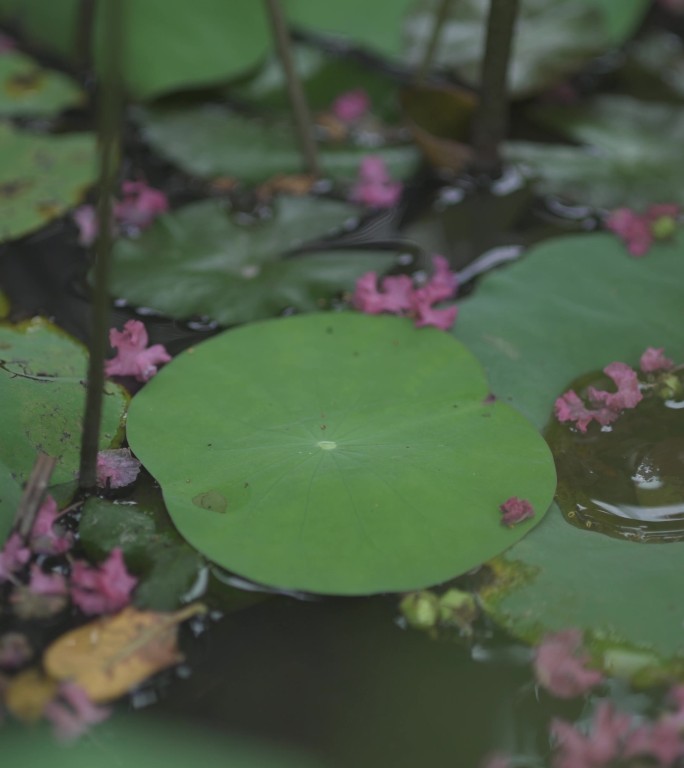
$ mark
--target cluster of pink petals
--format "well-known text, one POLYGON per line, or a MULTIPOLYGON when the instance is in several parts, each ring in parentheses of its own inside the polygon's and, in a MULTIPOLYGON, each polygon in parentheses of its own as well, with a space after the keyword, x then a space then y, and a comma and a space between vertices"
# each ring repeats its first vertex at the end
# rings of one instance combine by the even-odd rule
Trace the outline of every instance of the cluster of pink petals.
POLYGON ((60 684, 57 694, 46 706, 43 711, 43 715, 52 724, 55 737, 62 741, 72 741, 82 736, 93 725, 103 721, 111 715, 111 709, 96 706, 90 699, 84 689, 74 683, 65 682, 60 684))
POLYGON ((31 551, 37 554, 56 555, 66 553, 73 545, 73 535, 69 532, 60 532, 53 527, 60 514, 56 502, 52 496, 47 495, 39 510, 30 535, 29 542, 31 551))
POLYGON ((650 373, 660 371, 666 371, 671 370, 674 366, 674 362, 664 356, 664 348, 656 348, 650 347, 645 350, 640 359, 640 368, 645 373, 650 373))
MULTIPOLYGON (((115 224, 124 229, 138 231, 149 227, 156 217, 168 210, 169 206, 167 196, 161 191, 149 186, 143 181, 123 181, 122 186, 122 199, 115 202, 113 208, 113 216, 115 224)), ((91 246, 98 234, 97 214, 93 205, 84 205, 76 209, 73 213, 73 218, 79 230, 79 243, 84 246, 91 246)))
POLYGON ((30 579, 28 586, 29 591, 34 594, 40 595, 59 596, 67 596, 68 590, 66 577, 60 573, 45 574, 37 564, 31 564, 30 579))
POLYGON ((31 552, 18 533, 13 533, 6 541, 0 553, 0 583, 11 579, 13 574, 19 570, 30 560, 31 552))
POLYGON ((98 567, 92 567, 81 561, 75 561, 72 566, 71 581, 71 596, 72 602, 88 615, 115 613, 130 603, 131 594, 137 583, 137 579, 129 574, 124 563, 122 550, 115 547, 107 559, 98 567))
POLYGON ((585 432, 592 419, 604 427, 616 420, 623 410, 633 408, 642 400, 637 373, 629 366, 620 362, 614 362, 602 369, 613 381, 617 387, 617 391, 613 393, 591 387, 586 391, 591 407, 587 407, 582 400, 573 390, 569 390, 556 400, 555 405, 556 416, 560 422, 573 422, 581 432, 585 432))
POLYGON ((331 111, 336 118, 345 123, 350 124, 359 120, 367 113, 370 108, 370 99, 367 93, 364 89, 361 88, 348 91, 341 94, 335 99, 331 107, 331 111))
POLYGON ((131 455, 130 448, 104 450, 98 452, 96 470, 98 487, 105 488, 119 488, 124 487, 134 482, 140 471, 140 462, 131 455))
POLYGON ((434 274, 422 288, 414 289, 412 279, 406 275, 383 277, 379 290, 376 272, 368 272, 358 279, 353 298, 353 304, 356 309, 368 314, 379 314, 384 312, 413 317, 416 327, 433 326, 445 330, 449 329, 455 321, 458 310, 456 306, 445 309, 436 309, 431 305, 453 297, 458 287, 456 277, 449 269, 448 261, 443 256, 435 255, 433 259, 434 274))
POLYGON ((603 680, 603 675, 597 670, 586 669, 586 665, 590 656, 581 650, 583 640, 581 631, 577 629, 568 629, 563 631, 546 635, 536 649, 533 666, 537 682, 550 693, 558 698, 569 699, 585 693, 603 680))
POLYGON ((502 513, 501 523, 506 526, 510 527, 521 522, 526 519, 533 517, 535 513, 533 507, 529 501, 515 497, 511 497, 499 506, 502 513))
POLYGON ((657 204, 649 207, 644 214, 639 214, 628 208, 619 208, 611 212, 605 222, 606 227, 617 235, 625 244, 629 253, 633 256, 640 257, 646 254, 655 240, 659 239, 658 222, 667 219, 674 221, 680 212, 679 206, 675 204, 657 204))
POLYGON ((157 365, 171 361, 171 357, 162 344, 157 344, 147 348, 148 340, 148 335, 144 324, 137 320, 130 320, 125 323, 123 332, 112 327, 109 335, 111 346, 117 349, 117 354, 113 359, 105 361, 105 372, 107 376, 133 376, 140 381, 148 381, 157 371, 157 365))
POLYGON ((355 203, 374 208, 388 208, 394 206, 401 196, 403 187, 401 181, 393 181, 381 156, 369 155, 362 158, 357 179, 350 193, 350 200, 355 203))

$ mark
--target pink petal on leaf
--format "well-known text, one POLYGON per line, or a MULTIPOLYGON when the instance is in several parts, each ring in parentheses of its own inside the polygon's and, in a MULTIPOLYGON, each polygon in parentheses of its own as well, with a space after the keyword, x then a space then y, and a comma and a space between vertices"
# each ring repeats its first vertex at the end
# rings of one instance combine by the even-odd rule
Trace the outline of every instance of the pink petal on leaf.
POLYGON ((354 123, 366 114, 370 107, 370 99, 367 93, 364 89, 360 88, 341 93, 334 101, 331 108, 332 113, 341 121, 345 123, 354 123))
POLYGON ((653 372, 661 370, 671 370, 674 366, 674 362, 664 356, 664 348, 656 348, 650 347, 645 350, 640 359, 640 367, 643 372, 653 372))
POLYGON ((25 546, 24 541, 18 533, 13 533, 6 541, 0 553, 0 582, 9 580, 11 575, 23 567, 29 560, 31 556, 31 552, 29 548, 25 546))
POLYGON ((585 693, 603 680, 603 675, 598 671, 584 668, 589 658, 586 653, 581 652, 582 634, 579 629, 569 629, 556 633, 547 634, 536 649, 533 667, 538 683, 554 696, 564 699, 573 698, 585 693))
POLYGON ((150 226, 156 217, 168 210, 169 206, 167 196, 161 191, 149 186, 143 181, 124 181, 122 185, 123 199, 114 205, 114 218, 125 227, 139 229, 144 229, 150 226))
POLYGON ((137 583, 137 578, 130 575, 126 569, 121 548, 115 548, 107 559, 98 567, 92 567, 82 561, 75 561, 72 566, 71 583, 71 597, 73 602, 85 613, 90 615, 116 612, 126 606, 130 601, 131 594, 137 583))
POLYGON ((61 684, 55 697, 45 708, 43 712, 44 717, 52 724, 54 733, 58 740, 67 742, 77 739, 89 730, 90 726, 101 722, 110 716, 111 709, 96 706, 89 698, 84 690, 76 684, 67 682, 61 684))
POLYGON ((99 451, 97 457, 97 486, 103 488, 117 488, 124 487, 134 482, 140 471, 140 462, 132 456, 130 449, 123 448, 99 451))
POLYGON ((534 516, 535 512, 529 501, 515 497, 511 497, 499 506, 502 513, 501 523, 510 527, 534 516))
POLYGON ((73 534, 69 532, 60 532, 53 527, 59 515, 56 502, 49 494, 41 506, 36 517, 30 536, 30 546, 33 552, 40 554, 56 555, 66 553, 73 545, 73 534))
POLYGON ((363 158, 360 165, 357 180, 351 190, 350 195, 350 201, 369 207, 384 208, 395 206, 402 194, 403 186, 401 182, 392 180, 382 157, 370 155, 363 158))
POLYGON ((434 255, 432 259, 434 271, 432 276, 422 289, 429 298, 430 303, 434 303, 452 298, 456 292, 458 287, 458 281, 456 275, 451 271, 448 260, 444 257, 440 255, 434 255))
POLYGON ((137 320, 130 320, 125 323, 124 328, 121 332, 114 328, 110 330, 110 345, 118 350, 115 358, 105 361, 105 372, 107 376, 134 376, 140 381, 148 381, 157 371, 157 365, 171 361, 171 357, 160 343, 146 349, 148 338, 147 332, 143 323, 137 320))
POLYGON ((30 571, 30 580, 27 588, 34 594, 61 595, 66 595, 68 590, 64 575, 57 573, 45 574, 37 564, 32 564, 30 571))

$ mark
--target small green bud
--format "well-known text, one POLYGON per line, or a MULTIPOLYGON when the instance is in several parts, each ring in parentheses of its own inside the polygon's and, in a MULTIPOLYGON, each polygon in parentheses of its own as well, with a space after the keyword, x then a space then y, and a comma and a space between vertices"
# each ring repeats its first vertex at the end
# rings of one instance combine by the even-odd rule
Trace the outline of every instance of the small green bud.
POLYGON ((651 223, 650 227, 653 237, 658 240, 666 239, 673 236, 675 234, 677 227, 677 222, 675 218, 671 216, 662 216, 651 223))
POLYGON ((439 617, 440 607, 439 600, 436 595, 428 591, 415 592, 410 593, 403 598, 399 606, 402 613, 409 625, 417 629, 427 630, 433 628, 437 623, 439 617))
POLYGON ((442 595, 439 601, 440 606, 440 621, 445 624, 456 625, 463 631, 470 634, 472 630, 471 626, 478 614, 478 610, 476 602, 472 594, 453 588, 442 595))
POLYGON ((668 373, 659 377, 656 388, 657 395, 664 400, 669 400, 681 396, 684 392, 684 388, 678 376, 673 373, 668 373))

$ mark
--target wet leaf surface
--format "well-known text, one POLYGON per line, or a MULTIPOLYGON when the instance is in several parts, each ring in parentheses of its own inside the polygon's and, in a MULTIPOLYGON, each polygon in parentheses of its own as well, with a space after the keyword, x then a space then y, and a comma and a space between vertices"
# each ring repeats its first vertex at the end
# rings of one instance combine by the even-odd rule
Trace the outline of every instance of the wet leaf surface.
POLYGON ((248 225, 235 223, 222 204, 211 200, 189 205, 161 218, 137 240, 120 240, 115 246, 112 288, 115 295, 124 297, 134 305, 150 306, 172 317, 187 318, 193 315, 205 315, 224 325, 269 317, 291 306, 303 312, 315 310, 338 292, 353 289, 357 277, 370 269, 383 270, 389 268, 396 258, 392 252, 365 251, 330 251, 283 258, 288 250, 342 225, 358 213, 358 208, 347 204, 323 199, 282 197, 276 200, 273 218, 248 225))
POLYGON ((18 237, 41 227, 51 220, 60 216, 80 201, 86 188, 95 178, 95 154, 94 137, 89 134, 76 134, 57 136, 45 136, 16 131, 8 124, 0 122, 0 242, 18 237))
MULTIPOLYGON (((225 175, 246 183, 259 183, 277 174, 301 173, 302 169, 301 155, 295 134, 289 122, 277 122, 249 119, 220 106, 203 106, 183 109, 163 108, 142 110, 138 112, 145 139, 162 155, 189 173, 202 177, 212 178, 225 175)), ((365 155, 376 154, 381 156, 394 177, 405 177, 416 167, 418 158, 416 148, 407 144, 392 146, 356 146, 346 144, 328 145, 320 147, 320 159, 324 176, 339 179, 351 180, 356 177, 361 160, 365 155)))
MULTIPOLYGON (((62 499, 76 478, 79 462, 80 438, 85 397, 86 351, 81 345, 46 321, 37 319, 18 326, 0 326, 0 419, 5 437, 0 443, 0 497, 7 498, 9 506, 16 501, 16 489, 9 478, 18 484, 26 481, 39 451, 58 458, 51 480, 53 486, 68 485, 53 492, 62 499)), ((101 447, 108 447, 117 438, 128 398, 120 387, 108 382, 105 392, 101 440, 101 447)), ((10 513, 4 502, 0 507, 2 519, 10 513)))
POLYGON ((45 117, 57 114, 64 109, 81 105, 84 99, 83 93, 72 80, 58 72, 44 69, 33 59, 17 51, 8 51, 0 55, 0 116, 38 116, 45 117))
POLYGON ((576 107, 545 107, 534 110, 534 117, 570 140, 578 142, 579 146, 509 142, 505 150, 507 158, 528 167, 538 179, 538 190, 542 193, 559 195, 584 205, 612 208, 623 206, 641 208, 650 203, 671 202, 684 203, 684 189, 681 183, 684 165, 681 147, 684 137, 684 108, 675 104, 642 101, 627 96, 603 95, 576 107))
MULTIPOLYGON (((684 241, 657 245, 642 259, 629 258, 620 242, 608 234, 561 237, 536 247, 520 262, 483 280, 475 297, 463 303, 455 335, 469 346, 485 367, 495 393, 527 415, 541 430, 552 417, 553 402, 576 376, 618 360, 636 365, 646 346, 664 346, 676 359, 683 352, 678 324, 684 287, 684 241)), ((500 582, 486 595, 489 608, 512 632, 534 641, 545 631, 574 626, 589 630, 594 640, 652 649, 666 657, 681 653, 684 612, 674 596, 684 588, 681 561, 684 543, 646 544, 614 539, 568 525, 555 505, 539 526, 501 559, 500 582)))
POLYGON ((196 603, 174 613, 143 612, 130 607, 113 616, 102 617, 62 635, 47 648, 43 657, 43 664, 47 673, 55 680, 67 680, 75 683, 85 690, 91 700, 96 703, 112 701, 157 672, 184 660, 177 646, 178 625, 191 617, 202 613, 207 609, 196 603))
POLYGON ((466 349, 448 335, 432 329, 416 330, 409 320, 347 313, 310 315, 262 322, 219 335, 175 359, 134 398, 128 420, 128 437, 133 450, 160 483, 170 515, 183 536, 209 558, 246 578, 280 588, 335 594, 361 594, 422 588, 466 571, 519 539, 544 513, 555 487, 555 474, 546 444, 528 423, 503 403, 484 403, 489 391, 481 370, 466 349), (514 494, 531 500, 537 517, 510 529, 501 525, 499 505, 514 494), (214 502, 201 503, 209 494, 214 502))

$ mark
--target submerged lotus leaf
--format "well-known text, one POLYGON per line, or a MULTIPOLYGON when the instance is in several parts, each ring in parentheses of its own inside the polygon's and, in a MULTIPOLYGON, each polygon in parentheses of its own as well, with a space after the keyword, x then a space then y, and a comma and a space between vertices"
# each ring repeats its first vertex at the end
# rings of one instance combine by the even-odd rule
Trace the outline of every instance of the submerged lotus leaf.
POLYGON ((465 347, 437 329, 415 329, 408 319, 350 313, 327 313, 272 320, 226 332, 178 356, 133 399, 128 421, 128 438, 133 450, 161 485, 167 508, 180 533, 207 557, 242 576, 280 588, 335 594, 362 594, 419 589, 467 571, 512 544, 540 520, 554 493, 555 474, 548 448, 539 434, 517 411, 500 402, 487 402, 488 386, 482 370, 465 347), (500 504, 513 495, 529 499, 537 513, 534 519, 508 529, 501 524, 500 504))
MULTIPOLYGON (((632 34, 649 6, 646 0, 522 0, 516 25, 510 73, 510 88, 516 97, 528 96, 553 85, 582 68, 587 61, 619 44, 632 34)), ((443 27, 434 59, 435 64, 451 68, 463 79, 474 85, 479 84, 487 18, 490 5, 488 0, 461 0, 454 4, 443 27)), ((409 16, 405 25, 408 58, 415 63, 421 61, 429 41, 438 0, 423 3, 409 16)))
POLYGON ((0 123, 0 242, 18 237, 41 227, 51 220, 60 216, 80 201, 86 187, 94 181, 96 172, 94 136, 87 134, 78 134, 54 136, 35 135, 17 131, 7 124, 0 123))
POLYGON ((639 208, 658 202, 676 202, 684 204, 684 188, 681 181, 684 170, 684 159, 681 148, 684 138, 684 109, 681 105, 643 101, 627 96, 603 95, 577 107, 543 107, 535 110, 532 116, 580 146, 510 142, 505 147, 506 158, 528 167, 538 180, 538 190, 543 193, 560 195, 583 205, 612 208, 623 206, 639 208))
MULTIPOLYGON (((0 496, 7 494, 14 500, 17 493, 2 479, 7 469, 16 484, 22 484, 27 480, 39 451, 58 459, 50 482, 56 486, 73 483, 76 477, 79 464, 81 431, 85 399, 86 349, 46 321, 35 320, 18 326, 0 326, 0 422, 3 426, 3 439, 0 443, 0 496)), ((102 424, 101 443, 103 448, 109 447, 118 435, 127 400, 124 390, 109 382, 105 389, 102 424)), ((62 500, 62 492, 56 494, 62 500)))
MULTIPOLYGON (((162 155, 189 173, 210 178, 225 175, 243 182, 259 183, 276 174, 302 173, 302 154, 290 122, 269 122, 246 118, 223 107, 213 106, 184 108, 149 108, 138 112, 144 138, 162 155)), ((406 177, 418 164, 418 153, 413 145, 380 146, 376 147, 330 144, 319 147, 319 156, 323 175, 338 179, 352 179, 356 177, 362 158, 369 154, 381 155, 393 177, 406 177)))
POLYGON ((393 263, 395 256, 389 252, 332 251, 284 258, 286 251, 341 225, 358 213, 355 207, 335 201, 309 198, 279 198, 272 218, 247 225, 236 223, 221 204, 211 200, 192 204, 160 218, 137 240, 119 240, 115 247, 111 290, 135 305, 149 306, 177 319, 204 314, 225 325, 273 316, 290 306, 305 312, 319 309, 322 302, 345 290, 352 290, 356 279, 369 269, 385 270, 393 263))
MULTIPOLYGON (((475 296, 463 303, 455 336, 467 343, 486 368, 495 393, 518 408, 541 429, 551 419, 554 401, 578 375, 598 370, 616 360, 636 366, 646 346, 662 347, 675 361, 684 358, 681 334, 682 300, 684 289, 684 240, 657 245, 642 259, 631 258, 618 238, 605 234, 567 236, 549 241, 533 249, 524 260, 482 281, 475 296)), ((617 539, 569 525, 555 505, 540 526, 494 564, 502 579, 487 594, 489 607, 508 629, 534 642, 542 632, 574 626, 591 631, 593 637, 650 649, 668 657, 684 650, 684 608, 677 597, 684 589, 684 572, 681 568, 684 542, 647 544, 617 539)))
POLYGON ((83 100, 83 94, 76 84, 63 74, 43 69, 35 60, 24 54, 17 51, 8 51, 0 55, 0 116, 50 116, 58 113, 64 109, 80 105, 83 100))

